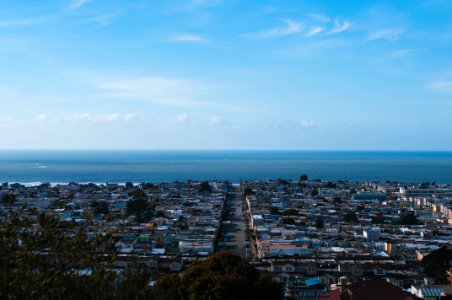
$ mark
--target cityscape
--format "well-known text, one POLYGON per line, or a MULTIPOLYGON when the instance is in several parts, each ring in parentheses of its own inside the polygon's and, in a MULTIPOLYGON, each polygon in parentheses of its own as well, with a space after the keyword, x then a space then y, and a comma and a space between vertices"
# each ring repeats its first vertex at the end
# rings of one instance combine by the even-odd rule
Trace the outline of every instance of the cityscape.
POLYGON ((110 0, 0 1, 0 300, 452 300, 452 0, 158 0, 110 0))
POLYGON ((434 273, 422 260, 432 253, 447 250, 452 242, 452 185, 431 183, 405 184, 390 182, 323 181, 302 175, 299 180, 244 180, 238 184, 226 181, 196 181, 156 183, 95 184, 91 183, 45 184, 31 186, 3 183, 1 191, 1 222, 15 218, 27 222, 26 230, 39 231, 42 214, 56 219, 65 236, 72 236, 81 229, 87 237, 108 236, 108 244, 97 251, 99 255, 113 250, 114 258, 110 267, 119 279, 123 273, 147 270, 146 289, 153 289, 161 276, 183 273, 194 263, 204 260, 215 253, 227 251, 239 256, 260 271, 271 275, 274 280, 282 284, 285 299, 337 299, 347 289, 351 290, 363 280, 369 284, 367 293, 378 287, 381 291, 394 289, 409 299, 447 299, 452 293, 452 267, 448 256, 441 255, 447 264, 435 265, 434 273))

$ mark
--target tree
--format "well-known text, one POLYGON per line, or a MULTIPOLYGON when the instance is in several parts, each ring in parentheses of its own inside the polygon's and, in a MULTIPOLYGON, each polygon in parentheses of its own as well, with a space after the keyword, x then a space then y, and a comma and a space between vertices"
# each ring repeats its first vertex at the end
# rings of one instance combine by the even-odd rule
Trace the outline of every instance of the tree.
POLYGON ((403 214, 402 213, 400 220, 396 221, 395 224, 398 225, 420 225, 422 224, 415 215, 414 212, 407 212, 403 214))
POLYGON ((197 262, 192 264, 182 277, 175 276, 175 275, 163 277, 158 281, 154 292, 162 299, 246 299, 251 299, 274 300, 283 299, 283 288, 281 284, 264 275, 260 274, 259 271, 236 255, 225 252, 221 252, 213 255, 201 262, 197 262))
POLYGON ((384 222, 384 214, 380 211, 378 212, 374 215, 372 217, 372 224, 383 224, 384 222))
POLYGON ((138 189, 136 190, 131 191, 127 194, 130 196, 135 200, 147 200, 148 197, 147 196, 146 191, 145 193, 142 189, 138 189))
POLYGON ((356 223, 358 220, 356 213, 351 211, 349 211, 344 214, 344 222, 352 223, 356 223))
POLYGON ((105 201, 101 201, 99 202, 95 200, 92 202, 91 203, 91 208, 93 209, 93 213, 96 214, 106 214, 109 212, 108 203, 105 201))
POLYGON ((290 209, 287 209, 283 211, 283 215, 290 216, 297 216, 298 214, 298 210, 293 208, 288 208, 290 209))
POLYGON ((61 228, 59 221, 40 213, 38 226, 31 231, 28 222, 23 222, 14 216, 0 224, 0 299, 109 299, 113 296, 111 286, 116 275, 108 271, 109 264, 108 260, 110 256, 100 256, 97 251, 105 246, 106 239, 101 237, 91 240, 83 232, 75 230, 75 235, 71 236, 66 234, 66 230, 61 228))
POLYGON ((17 196, 18 195, 9 193, 4 196, 3 201, 5 204, 9 204, 10 205, 14 203, 17 197, 17 196))
POLYGON ((315 223, 315 227, 319 229, 320 229, 324 228, 324 222, 323 220, 320 216, 316 218, 315 223))
POLYGON ((312 189, 311 194, 312 197, 318 196, 319 194, 319 192, 317 188, 313 188, 315 189, 312 189))
POLYGON ((135 215, 136 219, 136 221, 140 223, 149 221, 153 216, 155 212, 155 207, 149 203, 148 202, 147 200, 143 199, 138 199, 134 200, 129 200, 126 205, 126 216, 135 215))
POLYGON ((333 205, 336 205, 342 203, 342 198, 339 196, 335 196, 333 199, 333 205))
POLYGON ((128 189, 133 189, 134 188, 134 184, 131 182, 126 182, 125 184, 125 188, 128 189))
POLYGON ((212 188, 209 183, 208 181, 205 181, 201 182, 198 186, 198 191, 202 193, 210 193, 212 192, 212 188))
POLYGON ((447 284, 447 280, 446 273, 448 269, 452 266, 452 249, 442 248, 434 251, 429 254, 423 258, 422 263, 424 270, 425 274, 432 277, 436 280, 438 284, 447 284))
POLYGON ((244 190, 244 195, 247 196, 252 195, 253 192, 251 188, 249 187, 245 187, 244 190))
POLYGON ((300 176, 299 181, 300 182, 304 181, 308 181, 308 175, 304 174, 300 176))

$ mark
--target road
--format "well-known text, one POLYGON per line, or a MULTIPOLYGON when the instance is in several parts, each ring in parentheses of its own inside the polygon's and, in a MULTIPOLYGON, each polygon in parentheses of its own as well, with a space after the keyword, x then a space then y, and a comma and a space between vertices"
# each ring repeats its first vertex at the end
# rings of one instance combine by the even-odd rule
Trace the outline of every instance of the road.
POLYGON ((245 259, 249 259, 250 250, 249 247, 249 241, 247 233, 247 229, 242 202, 242 197, 239 186, 234 186, 234 191, 230 193, 230 197, 225 203, 226 208, 229 209, 229 216, 223 220, 223 232, 218 245, 218 251, 230 251, 240 256, 245 259))

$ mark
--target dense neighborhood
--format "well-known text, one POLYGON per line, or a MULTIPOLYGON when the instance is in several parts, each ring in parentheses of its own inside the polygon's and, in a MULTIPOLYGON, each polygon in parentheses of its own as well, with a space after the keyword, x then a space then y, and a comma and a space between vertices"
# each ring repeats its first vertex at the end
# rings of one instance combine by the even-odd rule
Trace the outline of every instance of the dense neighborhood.
POLYGON ((81 183, 25 185, 17 183, 3 183, 0 192, 0 221, 6 222, 13 217, 29 222, 29 230, 34 230, 43 214, 56 218, 69 237, 76 230, 82 229, 87 236, 103 236, 108 238, 108 246, 115 254, 112 268, 119 274, 132 270, 148 270, 147 287, 152 290, 161 275, 182 274, 195 262, 204 260, 216 252, 228 251, 236 254, 264 273, 269 274, 284 286, 284 296, 288 299, 362 299, 355 295, 376 295, 375 290, 383 290, 395 296, 379 295, 388 299, 447 299, 452 297, 452 263, 446 260, 434 273, 425 264, 431 254, 452 248, 452 185, 431 183, 404 184, 396 182, 372 182, 324 181, 303 175, 299 180, 244 180, 236 184, 226 181, 195 181, 160 183, 109 183, 103 184, 81 183))

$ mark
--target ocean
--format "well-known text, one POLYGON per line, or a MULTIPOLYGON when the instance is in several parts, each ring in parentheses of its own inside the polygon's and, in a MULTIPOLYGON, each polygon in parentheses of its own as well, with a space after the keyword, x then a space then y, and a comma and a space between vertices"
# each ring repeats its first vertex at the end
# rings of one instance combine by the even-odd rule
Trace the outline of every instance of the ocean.
POLYGON ((365 151, 156 151, 31 151, 0 151, 0 182, 36 183, 43 182, 56 183, 79 182, 111 183, 136 182, 159 182, 193 180, 206 180, 227 179, 237 184, 242 179, 298 179, 300 175, 307 174, 310 179, 368 181, 373 180, 384 181, 388 180, 404 183, 427 182, 452 183, 452 152, 387 152, 365 151))

